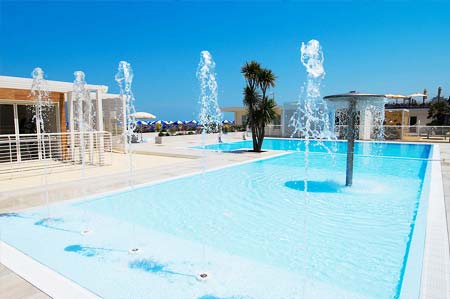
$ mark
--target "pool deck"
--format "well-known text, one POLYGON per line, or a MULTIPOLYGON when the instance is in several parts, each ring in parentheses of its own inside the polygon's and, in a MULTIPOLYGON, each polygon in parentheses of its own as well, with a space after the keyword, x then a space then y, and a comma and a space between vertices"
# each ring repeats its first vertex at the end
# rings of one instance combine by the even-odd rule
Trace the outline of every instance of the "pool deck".
POLYGON ((450 240, 450 143, 442 143, 438 146, 440 146, 441 159, 442 175, 444 192, 446 207, 446 215, 447 223, 449 238, 450 240))
MULTIPOLYGON (((137 144, 133 146, 133 182, 129 178, 129 172, 122 169, 128 169, 129 161, 125 154, 113 154, 113 161, 112 165, 100 167, 90 167, 85 170, 86 179, 80 180, 81 169, 50 173, 47 180, 48 198, 49 202, 79 198, 84 194, 92 194, 105 192, 135 184, 140 184, 195 173, 205 169, 214 169, 280 154, 279 152, 249 153, 222 153, 210 152, 204 157, 201 151, 187 148, 198 144, 199 136, 164 137, 162 146, 153 143, 154 134, 145 134, 144 138, 149 139, 148 143, 137 144)), ((423 283, 421 298, 426 299, 443 299, 450 298, 450 273, 448 269, 450 261, 445 265, 440 265, 439 260, 445 255, 448 259, 449 242, 443 245, 437 239, 440 232, 450 233, 450 224, 447 220, 447 230, 441 228, 446 225, 441 222, 435 224, 440 229, 438 233, 428 231, 427 238, 432 237, 436 246, 425 253, 425 260, 430 265, 424 268, 424 275, 428 277, 423 283), (442 245, 448 251, 443 252, 442 245)), ((42 176, 36 175, 17 178, 10 180, 0 180, 0 212, 16 211, 45 204, 45 194, 43 186, 42 176)), ((11 298, 38 299, 50 297, 10 270, 0 263, 0 298, 11 298)), ((433 213, 445 213, 450 220, 450 143, 439 143, 440 149, 441 168, 445 201, 445 209, 435 204, 433 213)), ((224 136, 224 142, 242 140, 242 132, 224 136)), ((206 143, 215 143, 215 139, 208 135, 206 143)))
POLYGON ((450 294, 450 277, 449 232, 448 228, 450 193, 448 177, 450 173, 450 146, 441 144, 439 147, 440 151, 437 155, 433 152, 432 171, 432 179, 430 186, 428 205, 425 247, 423 255, 422 277, 421 284, 421 294, 420 298, 425 299, 449 298, 450 294))

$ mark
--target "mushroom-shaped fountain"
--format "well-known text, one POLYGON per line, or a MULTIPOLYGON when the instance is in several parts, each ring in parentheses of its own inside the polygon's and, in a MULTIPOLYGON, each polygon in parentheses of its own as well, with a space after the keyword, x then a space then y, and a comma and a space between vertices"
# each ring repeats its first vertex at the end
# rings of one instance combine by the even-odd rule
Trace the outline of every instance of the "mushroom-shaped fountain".
POLYGON ((344 118, 346 129, 345 136, 348 142, 347 147, 346 180, 346 186, 351 186, 353 182, 354 143, 359 131, 361 136, 367 136, 363 139, 370 139, 375 134, 375 139, 381 139, 383 136, 382 128, 384 119, 384 106, 386 102, 387 95, 379 94, 372 94, 353 92, 327 96, 323 98, 328 102, 328 106, 333 116, 331 119, 340 119, 344 118))

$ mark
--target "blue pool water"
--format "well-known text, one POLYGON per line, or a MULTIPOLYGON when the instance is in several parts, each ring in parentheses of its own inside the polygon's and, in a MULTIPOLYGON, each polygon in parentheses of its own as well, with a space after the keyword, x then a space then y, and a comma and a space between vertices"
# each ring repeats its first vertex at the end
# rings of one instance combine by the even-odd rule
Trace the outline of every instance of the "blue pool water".
MULTIPOLYGON (((415 158, 427 159, 429 155, 430 145, 415 144, 397 143, 369 142, 360 142, 356 141, 354 151, 355 155, 370 156, 392 157, 415 158)), ((265 138, 262 149, 267 150, 300 151, 305 151, 305 142, 294 139, 287 139, 265 138)), ((327 153, 327 148, 339 154, 345 154, 347 150, 347 142, 337 141, 336 142, 324 141, 325 147, 320 145, 316 140, 310 140, 310 152, 327 153)), ((247 150, 252 149, 252 141, 249 140, 230 143, 222 143, 206 145, 205 149, 217 151, 230 152, 243 149, 247 150)), ((194 148, 201 149, 202 147, 198 146, 194 148)))
MULTIPOLYGON (((346 142, 337 143, 338 153, 333 159, 317 146, 312 148, 308 173, 308 194, 304 192, 304 153, 292 150, 305 148, 302 141, 265 139, 264 149, 286 150, 284 155, 137 188, 133 190, 114 193, 84 201, 60 203, 52 207, 52 213, 58 220, 47 223, 40 220, 47 214, 44 208, 17 214, 1 214, 2 237, 4 241, 104 298, 228 298, 397 298, 401 292, 410 239, 414 228, 414 218, 420 203, 431 147, 427 145, 356 143, 354 185, 350 188, 345 187, 345 154, 346 142), (94 233, 83 236, 78 234, 85 221, 94 233), (207 281, 198 281, 195 276, 204 270, 211 275, 207 281), (143 250, 135 255, 128 254, 128 249, 136 246, 143 250)), ((249 140, 230 144, 210 145, 208 149, 229 151, 251 147, 249 140)))

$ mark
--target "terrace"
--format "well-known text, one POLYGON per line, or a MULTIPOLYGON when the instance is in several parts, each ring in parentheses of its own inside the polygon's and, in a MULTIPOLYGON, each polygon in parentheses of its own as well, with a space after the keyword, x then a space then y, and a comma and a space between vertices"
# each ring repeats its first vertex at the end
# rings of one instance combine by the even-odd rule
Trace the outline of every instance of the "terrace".
MULTIPOLYGON (((369 11, 338 11, 345 19, 346 43, 334 31, 345 23, 335 22, 336 8, 318 24, 314 10, 271 12, 273 30, 255 31, 260 37, 243 34, 229 52, 219 43, 233 41, 221 27, 225 27, 237 37, 252 24, 265 23, 253 1, 244 15, 233 2, 232 22, 207 9, 209 2, 190 12, 186 3, 171 5, 164 15, 158 10, 167 4, 144 3, 153 9, 140 11, 142 3, 111 4, 93 5, 79 10, 78 4, 57 3, 77 26, 60 23, 57 32, 71 32, 70 41, 59 35, 60 45, 74 47, 67 65, 58 61, 67 51, 49 49, 50 55, 20 52, 14 41, 3 50, 15 49, 21 55, 5 57, 7 73, 20 74, 38 59, 65 80, 73 73, 74 82, 48 81, 42 68, 34 67, 31 79, 0 75, 0 298, 69 298, 251 299, 298 298, 317 299, 450 299, 450 126, 428 126, 428 110, 434 124, 449 124, 449 103, 427 104, 427 92, 406 95, 351 92, 324 96, 325 86, 331 90, 352 84, 363 88, 416 89, 414 82, 435 85, 437 68, 422 77, 410 72, 407 79, 395 86, 388 81, 405 79, 384 70, 405 71, 398 67, 412 62, 396 54, 398 39, 403 47, 407 41, 399 34, 392 35, 386 62, 381 58, 389 32, 380 35, 378 30, 389 28, 384 16, 391 10, 369 11), (332 53, 324 65, 324 49, 317 39, 288 45, 290 28, 288 19, 308 25, 293 31, 300 37, 312 25, 332 53), (85 29, 99 30, 112 21, 103 17, 118 13, 112 22, 115 40, 106 34, 99 37, 118 42, 114 48, 87 41, 85 29), (133 60, 136 73, 128 61, 120 60, 115 71, 111 67, 112 49, 133 60), (374 51, 364 39, 348 28, 356 26, 378 46, 374 51), (238 70, 235 61, 241 52, 265 61, 242 60, 238 70), (92 77, 116 84, 117 93, 112 86, 87 84, 92 77), (367 32, 363 24, 373 16, 378 29, 367 32), (85 12, 96 14, 96 27, 86 23, 85 12), (304 84, 295 84, 299 65, 304 72, 304 84), (289 96, 297 101, 280 103, 280 95, 289 96), (202 45, 211 45, 215 53, 197 48, 202 45), (141 35, 150 31, 151 47, 141 35), (224 120, 223 112, 234 113, 234 119, 224 120), (173 38, 174 29, 181 30, 183 38, 173 38), (72 67, 85 66, 90 76, 72 67), (199 59, 196 70, 191 63, 194 55, 199 59), (187 114, 190 119, 167 119, 187 114), (236 107, 236 93, 244 107, 236 107), (291 58, 299 47, 295 65, 291 58), (195 92, 190 80, 198 80, 195 92)), ((54 3, 38 4, 28 17, 39 31, 38 49, 45 48, 50 23, 40 8, 53 8, 54 3)), ((424 56, 416 48, 417 60, 429 66, 441 61, 432 55, 424 56)), ((423 7, 420 34, 430 25, 428 10, 423 7)), ((14 11, 4 14, 6 27, 16 23, 14 11)), ((24 21, 30 3, 15 7, 24 21)), ((14 25, 8 34, 22 37, 14 25)), ((415 26, 408 14, 407 30, 415 26)), ((436 99, 443 98, 441 86, 436 99)), ((402 18, 397 10, 396 22, 402 18)), ((1 7, 14 7, 10 2, 1 7)))

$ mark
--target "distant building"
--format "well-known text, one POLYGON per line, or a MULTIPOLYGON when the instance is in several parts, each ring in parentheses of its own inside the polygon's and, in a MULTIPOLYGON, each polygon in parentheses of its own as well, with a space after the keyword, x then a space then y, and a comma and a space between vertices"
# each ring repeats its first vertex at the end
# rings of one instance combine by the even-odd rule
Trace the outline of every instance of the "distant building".
MULTIPOLYGON (((431 121, 428 118, 428 110, 431 103, 427 102, 418 104, 417 102, 405 100, 403 103, 396 103, 394 102, 385 104, 385 125, 392 126, 424 126, 431 121)), ((297 108, 297 102, 286 102, 281 106, 277 106, 277 119, 267 127, 270 133, 268 136, 280 136, 287 137, 291 136, 293 132, 293 128, 289 126, 289 121, 297 108)), ((234 120, 237 125, 246 125, 247 111, 245 107, 223 107, 221 112, 230 112, 234 113, 234 120)), ((370 134, 364 131, 368 130, 360 129, 360 139, 370 139, 370 134)), ((364 117, 362 117, 361 129, 367 127, 367 124, 364 123, 364 117)))
MULTIPOLYGON (((430 102, 419 104, 405 104, 387 103, 384 110, 393 112, 396 111, 402 111, 406 110, 408 113, 407 117, 408 117, 407 121, 403 121, 400 123, 406 123, 406 125, 413 126, 418 125, 422 126, 426 125, 431 121, 428 117, 428 111, 430 106, 430 102)), ((393 122, 388 116, 386 123, 387 125, 392 124, 396 124, 400 122, 393 122)), ((390 114, 385 114, 388 115, 390 114)))
MULTIPOLYGON (((271 123, 269 125, 266 129, 266 136, 282 136, 282 129, 283 107, 277 106, 275 110, 277 114, 275 120, 271 123)), ((246 126, 247 122, 247 109, 244 107, 240 107, 234 106, 236 107, 225 107, 221 108, 221 112, 229 112, 234 113, 234 119, 235 125, 240 126, 246 126)))
MULTIPOLYGON (((32 79, 6 76, 0 76, 0 162, 18 162, 26 160, 41 158, 42 154, 30 153, 36 149, 41 150, 36 142, 38 125, 34 110, 36 102, 31 96, 32 79)), ((52 133, 56 135, 76 131, 74 123, 72 93, 73 83, 47 80, 46 87, 49 93, 50 106, 46 109, 44 121, 45 133, 52 133)), ((87 84, 87 89, 89 90, 93 107, 92 120, 94 131, 108 131, 115 135, 120 135, 122 131, 122 115, 123 107, 119 95, 107 93, 108 87, 104 85, 95 85, 87 84)), ((59 138, 59 146, 65 154, 67 145, 67 138, 59 138)))

